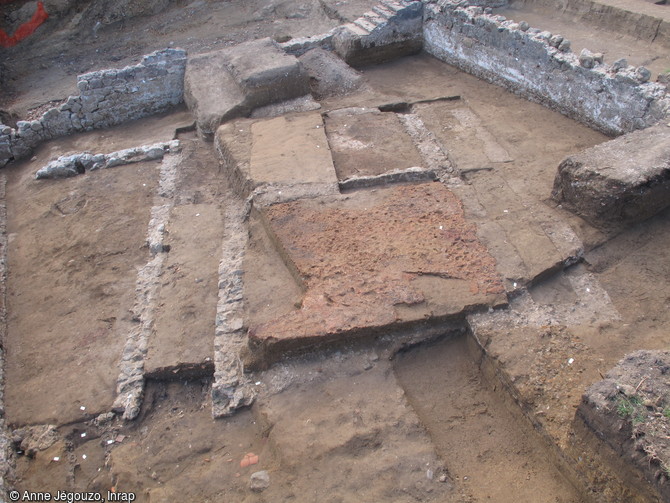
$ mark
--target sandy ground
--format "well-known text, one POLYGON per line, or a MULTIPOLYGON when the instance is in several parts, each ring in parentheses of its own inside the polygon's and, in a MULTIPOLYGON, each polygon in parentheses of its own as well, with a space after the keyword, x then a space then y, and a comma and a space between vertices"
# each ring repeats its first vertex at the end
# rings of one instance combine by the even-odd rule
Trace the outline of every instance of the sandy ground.
MULTIPOLYGON (((205 361, 211 356, 222 229, 226 221, 224 202, 236 201, 212 148, 191 134, 180 135, 183 146, 167 241, 172 247, 163 273, 155 333, 148 360, 153 371, 139 417, 128 423, 96 417, 109 410, 114 399, 118 359, 131 326, 137 270, 151 258, 144 237, 158 189, 160 162, 140 163, 60 181, 35 181, 32 174, 54 155, 89 149, 102 152, 169 139, 192 118, 183 110, 111 129, 42 144, 33 159, 7 166, 8 262, 5 414, 11 428, 50 424, 57 428, 52 440, 16 439, 16 465, 10 485, 22 491, 132 491, 140 501, 293 501, 578 502, 596 498, 571 482, 570 470, 549 445, 570 449, 572 419, 584 389, 632 349, 666 347, 669 303, 668 212, 610 239, 547 203, 557 165, 569 153, 608 140, 603 135, 422 55, 363 70, 365 85, 355 93, 323 99, 323 110, 456 96, 461 100, 419 105, 413 110, 447 149, 451 163, 463 173, 462 184, 452 187, 481 238, 498 260, 507 290, 522 280, 535 286, 518 296, 497 328, 480 322, 477 334, 488 355, 486 359, 459 326, 443 326, 431 344, 408 350, 389 336, 290 359, 249 376, 259 395, 254 406, 224 420, 211 417, 211 375, 169 376, 174 361, 205 361), (582 265, 537 279, 545 266, 563 258, 539 224, 557 219, 569 223, 590 249, 582 265), (250 474, 267 469, 271 484, 261 493, 250 489, 250 474), (490 367, 501 369, 513 385, 520 408, 490 367), (586 278, 604 294, 589 302, 581 288, 586 278), (242 466, 247 454, 258 455, 256 464, 242 466)), ((20 116, 33 106, 72 94, 76 73, 134 62, 140 55, 172 44, 197 52, 262 36, 306 35, 323 32, 367 10, 372 2, 174 2, 161 13, 101 26, 94 36, 90 23, 45 26, 44 34, 4 54, 2 108, 20 116)), ((267 323, 296 309, 304 294, 257 217, 250 218, 246 270, 247 319, 267 323)), ((334 120, 326 123, 332 146, 343 138, 387 146, 363 123, 358 131, 334 120)), ((415 150, 394 157, 387 150, 365 162, 372 175, 388 170, 384 158, 414 164, 422 161, 415 150)), ((333 155, 336 171, 343 178, 355 170, 348 157, 333 155)), ((405 144, 399 135, 390 150, 405 144)), ((607 479, 591 486, 607 488, 607 479)))

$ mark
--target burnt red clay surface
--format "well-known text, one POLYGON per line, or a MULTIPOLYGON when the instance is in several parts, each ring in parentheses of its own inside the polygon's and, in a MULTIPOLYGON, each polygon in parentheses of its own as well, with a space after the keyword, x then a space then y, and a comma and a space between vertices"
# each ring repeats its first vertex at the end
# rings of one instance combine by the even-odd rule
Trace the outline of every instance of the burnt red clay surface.
POLYGON ((262 210, 266 226, 298 280, 303 284, 305 292, 300 308, 249 329, 252 341, 270 346, 298 346, 344 335, 361 334, 381 328, 429 318, 440 319, 459 314, 471 307, 498 304, 503 300, 503 287, 495 266, 495 261, 477 238, 475 226, 465 221, 460 201, 440 183, 401 186, 355 194, 277 204, 262 210))

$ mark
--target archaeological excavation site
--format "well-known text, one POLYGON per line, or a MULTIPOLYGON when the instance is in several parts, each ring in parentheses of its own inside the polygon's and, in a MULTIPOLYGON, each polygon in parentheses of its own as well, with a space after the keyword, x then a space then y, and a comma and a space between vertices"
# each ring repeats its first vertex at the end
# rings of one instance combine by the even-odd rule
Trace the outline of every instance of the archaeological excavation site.
POLYGON ((670 6, 663 0, 1 0, 0 10, 0 501, 87 501, 296 503, 641 503, 670 501, 670 6))

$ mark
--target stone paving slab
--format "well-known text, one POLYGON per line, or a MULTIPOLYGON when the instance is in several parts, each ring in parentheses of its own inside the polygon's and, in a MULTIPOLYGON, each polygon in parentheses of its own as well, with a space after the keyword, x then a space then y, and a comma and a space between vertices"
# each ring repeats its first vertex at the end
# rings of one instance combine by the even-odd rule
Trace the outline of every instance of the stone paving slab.
POLYGON ((177 206, 172 209, 169 222, 167 243, 170 247, 162 276, 162 284, 155 316, 155 329, 149 341, 147 356, 145 362, 145 373, 149 378, 170 379, 213 374, 213 354, 212 335, 214 330, 218 289, 218 267, 223 229, 223 215, 219 205, 206 203, 177 206))
POLYGON ((315 194, 338 193, 337 179, 321 115, 315 112, 301 114, 291 114, 271 119, 240 119, 223 125, 218 129, 215 141, 216 147, 236 191, 246 197, 255 190, 265 186, 281 200, 281 192, 315 194))
POLYGON ((560 269, 564 264, 574 260, 583 252, 583 245, 568 225, 563 222, 554 210, 527 192, 527 179, 520 180, 514 168, 529 159, 514 159, 515 152, 497 135, 487 127, 485 122, 465 100, 453 100, 413 105, 413 109, 448 152, 455 174, 460 177, 460 181, 452 180, 453 190, 463 202, 467 215, 477 222, 478 234, 497 261, 499 271, 505 280, 507 290, 512 291, 527 286, 560 269))
POLYGON ((395 170, 402 170, 413 167, 421 167, 423 163, 418 151, 395 113, 385 113, 375 109, 357 108, 332 111, 325 115, 326 132, 332 151, 334 164, 339 181, 343 181, 353 177, 368 176, 375 176, 395 170))
POLYGON ((250 327, 249 334, 252 345, 262 346, 266 353, 363 335, 424 320, 456 318, 473 309, 505 302, 503 286, 495 267, 495 261, 477 238, 475 227, 464 219, 461 202, 441 183, 426 183, 359 192, 346 196, 333 196, 277 204, 261 209, 268 230, 296 278, 304 285, 305 293, 300 308, 266 323, 250 327))
POLYGON ((257 183, 336 183, 335 173, 321 116, 317 113, 288 117, 284 116, 265 121, 254 122, 251 126, 252 142, 250 164, 250 176, 257 183))

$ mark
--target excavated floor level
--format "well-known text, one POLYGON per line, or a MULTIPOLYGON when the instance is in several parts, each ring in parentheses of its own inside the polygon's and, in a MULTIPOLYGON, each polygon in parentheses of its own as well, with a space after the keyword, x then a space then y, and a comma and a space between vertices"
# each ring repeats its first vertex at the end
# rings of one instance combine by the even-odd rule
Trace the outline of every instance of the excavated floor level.
MULTIPOLYGON (((8 280, 4 415, 10 429, 15 466, 8 485, 21 491, 130 491, 141 501, 446 501, 635 501, 632 489, 576 435, 572 423, 583 391, 631 350, 665 348, 669 326, 668 211, 611 238, 549 201, 556 167, 567 155, 609 140, 602 134, 422 54, 362 69, 363 85, 349 95, 322 97, 318 111, 230 121, 215 136, 217 151, 191 131, 192 116, 183 110, 104 131, 44 143, 31 159, 8 166, 1 175, 6 182, 8 280), (73 151, 109 152, 178 137, 182 150, 157 161, 147 161, 61 180, 34 180, 34 172, 52 158, 73 151), (244 364, 248 372, 231 375, 255 404, 227 419, 214 419, 221 395, 211 389, 244 364), (120 371, 131 385, 145 379, 134 422, 112 416, 120 371), (159 235, 162 254, 146 245, 159 235), (147 336, 131 348, 129 333, 147 336), (222 356, 221 338, 231 342, 222 356)), ((369 2, 323 2, 318 13, 319 27, 354 19, 370 7, 369 2)), ((314 15, 313 5, 271 3, 287 29, 295 29, 294 20, 314 15)), ((252 34, 269 36, 280 27, 265 23, 252 34)), ((205 15, 197 1, 187 9, 191 16, 205 15)), ((225 41, 209 32, 214 47, 225 41)), ((164 38, 168 21, 156 32, 164 38)))

